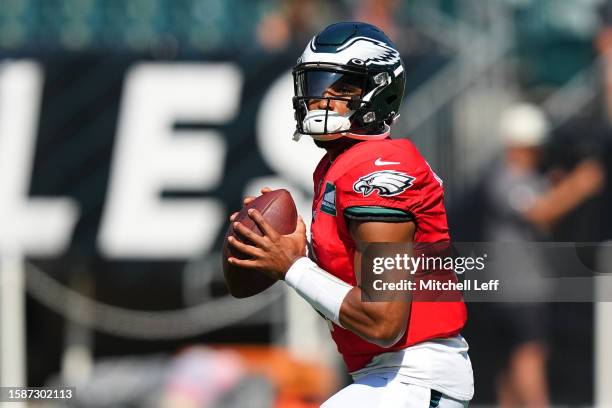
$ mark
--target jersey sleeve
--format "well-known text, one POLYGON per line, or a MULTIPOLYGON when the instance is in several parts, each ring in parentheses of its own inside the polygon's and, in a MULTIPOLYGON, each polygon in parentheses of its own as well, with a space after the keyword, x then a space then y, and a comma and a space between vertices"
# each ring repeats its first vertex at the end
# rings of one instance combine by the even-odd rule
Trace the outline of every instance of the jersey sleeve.
POLYGON ((413 163, 398 163, 391 165, 378 166, 374 160, 368 160, 351 168, 337 180, 337 206, 339 210, 346 218, 370 221, 402 222, 415 220, 422 204, 422 185, 425 180, 426 173, 413 163))

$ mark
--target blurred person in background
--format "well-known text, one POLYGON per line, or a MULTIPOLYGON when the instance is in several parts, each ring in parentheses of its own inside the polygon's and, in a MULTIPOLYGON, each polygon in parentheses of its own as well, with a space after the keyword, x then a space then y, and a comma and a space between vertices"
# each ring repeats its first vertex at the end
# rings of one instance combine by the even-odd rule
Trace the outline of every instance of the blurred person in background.
POLYGON ((499 127, 504 146, 503 156, 488 173, 484 185, 486 203, 483 229, 485 241, 493 243, 504 242, 508 245, 493 245, 493 250, 496 262, 491 271, 504 281, 508 297, 504 303, 486 303, 483 319, 488 329, 501 336, 497 344, 506 356, 497 377, 497 396, 499 405, 503 407, 545 407, 549 405, 549 398, 546 369, 547 354, 546 349, 547 326, 551 320, 546 302, 551 287, 542 277, 551 276, 548 261, 533 242, 549 241, 551 228, 560 220, 601 189, 604 177, 601 165, 593 159, 584 159, 569 172, 551 179, 540 171, 545 145, 549 132, 549 123, 542 110, 531 104, 519 104, 509 108, 503 113, 499 127))
POLYGON ((411 22, 406 18, 413 13, 405 9, 407 7, 406 2, 402 2, 398 0, 356 0, 352 9, 352 16, 355 21, 362 21, 381 28, 390 38, 394 38, 395 44, 405 57, 409 55, 413 57, 431 55, 432 51, 440 49, 440 45, 425 35, 411 22))
MULTIPOLYGON (((598 57, 596 64, 597 73, 595 105, 569 122, 566 127, 569 140, 573 138, 573 143, 568 143, 573 150, 582 153, 586 150, 588 154, 598 156, 604 165, 606 175, 612 174, 612 1, 606 0, 601 2, 599 7, 600 27, 594 39, 594 47, 598 57), (586 148, 580 146, 584 143, 585 138, 589 144, 586 148)), ((591 234, 585 233, 585 241, 603 241, 612 239, 612 213, 608 210, 612 205, 612 178, 606 177, 606 184, 601 195, 601 199, 594 208, 594 214, 592 218, 598 220, 598 225, 591 234)))
POLYGON ((263 49, 269 52, 277 52, 282 51, 293 45, 300 46, 308 40, 312 32, 317 32, 324 28, 327 22, 335 20, 335 17, 341 14, 342 8, 340 2, 336 1, 308 0, 279 0, 274 8, 265 14, 257 24, 256 33, 259 44, 263 49))
POLYGON ((401 41, 401 38, 397 38, 400 31, 395 19, 401 2, 397 0, 361 0, 358 4, 355 13, 355 19, 358 21, 364 21, 381 28, 389 37, 397 39, 401 41))
MULTIPOLYGON (((297 123, 294 139, 307 135, 313 138, 316 145, 326 151, 314 173, 314 195, 309 258, 305 256, 306 237, 304 223, 300 219, 295 233, 281 236, 253 209, 248 214, 264 233, 262 238, 239 223, 234 224, 235 230, 254 244, 247 245, 230 236, 228 242, 249 258, 243 260, 230 257, 228 263, 259 272, 283 281, 327 319, 331 334, 354 381, 321 405, 326 408, 363 407, 466 407, 473 396, 473 376, 467 343, 460 333, 467 318, 464 301, 412 301, 403 294, 401 299, 388 297, 385 301, 367 301, 374 295, 368 285, 362 285, 357 266, 368 242, 423 243, 450 242, 442 182, 409 139, 390 139, 390 127, 396 119, 403 98, 406 74, 398 51, 386 35, 374 25, 354 22, 332 24, 311 40, 293 70, 295 96, 293 100, 297 123)), ((231 276, 227 279, 230 290, 240 282, 232 282, 231 276)))

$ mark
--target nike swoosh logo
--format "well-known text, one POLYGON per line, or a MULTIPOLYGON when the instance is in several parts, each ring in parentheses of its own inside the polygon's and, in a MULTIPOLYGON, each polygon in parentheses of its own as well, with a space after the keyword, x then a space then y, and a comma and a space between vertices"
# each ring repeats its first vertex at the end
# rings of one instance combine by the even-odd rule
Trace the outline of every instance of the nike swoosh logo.
POLYGON ((380 157, 373 163, 377 166, 382 166, 389 165, 400 164, 400 162, 394 162, 386 161, 382 161, 380 157))

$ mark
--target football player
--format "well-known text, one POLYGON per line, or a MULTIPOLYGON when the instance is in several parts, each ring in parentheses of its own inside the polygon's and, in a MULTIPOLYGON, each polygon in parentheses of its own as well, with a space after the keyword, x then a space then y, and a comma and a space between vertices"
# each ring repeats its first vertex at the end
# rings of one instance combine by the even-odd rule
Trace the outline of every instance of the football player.
POLYGON ((358 264, 365 244, 373 242, 432 243, 450 241, 443 199, 442 183, 409 139, 390 139, 390 126, 397 117, 404 92, 405 74, 400 56, 394 45, 381 30, 370 24, 347 22, 331 25, 311 40, 293 70, 295 96, 293 102, 297 122, 295 139, 308 134, 317 145, 327 151, 314 171, 313 219, 311 226, 311 250, 307 258, 305 226, 301 218, 294 234, 281 235, 268 224, 257 210, 250 210, 249 215, 265 234, 260 237, 236 221, 234 228, 253 243, 249 246, 230 236, 230 245, 251 257, 247 259, 227 258, 230 264, 261 271, 270 277, 283 280, 330 322, 331 334, 355 382, 328 399, 322 407, 465 407, 473 396, 473 378, 467 343, 459 333, 466 322, 466 308, 462 301, 430 302, 383 301, 371 302, 360 286, 354 265, 358 264))

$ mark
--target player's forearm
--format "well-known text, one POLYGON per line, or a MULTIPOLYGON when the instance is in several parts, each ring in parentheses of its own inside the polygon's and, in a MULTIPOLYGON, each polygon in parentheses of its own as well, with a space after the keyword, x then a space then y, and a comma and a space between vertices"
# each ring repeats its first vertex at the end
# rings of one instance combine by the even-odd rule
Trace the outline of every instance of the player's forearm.
POLYGON ((405 330, 410 304, 406 302, 367 302, 362 299, 362 290, 358 287, 354 287, 340 280, 322 269, 309 259, 304 257, 295 262, 285 276, 285 281, 302 297, 329 320, 352 331, 356 334, 368 341, 383 347, 388 347, 394 344, 402 337, 405 330))
POLYGON ((396 343, 401 339, 405 332, 407 324, 407 318, 410 308, 410 302, 371 302, 365 301, 362 297, 363 293, 360 287, 353 287, 343 300, 340 310, 339 320, 341 325, 361 337, 367 341, 382 347, 389 347, 396 343))

